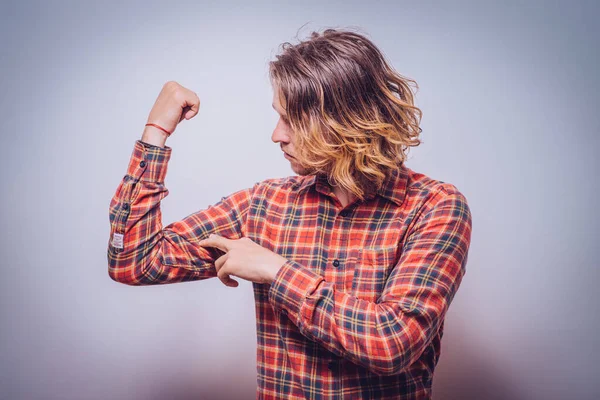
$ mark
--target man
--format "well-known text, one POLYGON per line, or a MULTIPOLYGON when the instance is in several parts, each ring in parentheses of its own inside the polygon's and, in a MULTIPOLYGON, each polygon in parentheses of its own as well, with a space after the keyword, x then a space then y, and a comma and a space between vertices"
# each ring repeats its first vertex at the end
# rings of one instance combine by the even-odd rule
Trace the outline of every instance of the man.
POLYGON ((236 278, 253 281, 257 321, 257 399, 430 399, 433 372, 439 357, 444 317, 464 275, 471 234, 471 215, 466 199, 453 184, 437 181, 404 166, 407 148, 418 145, 420 111, 414 104, 409 80, 394 72, 372 41, 354 32, 329 29, 297 44, 284 43, 282 52, 269 66, 274 92, 273 107, 281 115, 272 135, 297 175, 265 180, 223 198, 218 203, 162 228, 160 202, 168 193, 164 181, 172 149, 164 144, 179 122, 196 116, 200 102, 196 94, 173 81, 165 84, 151 111, 141 140, 136 141, 127 171, 110 204, 111 237, 108 245, 109 277, 127 285, 154 285, 218 277, 227 286, 238 286, 236 278))

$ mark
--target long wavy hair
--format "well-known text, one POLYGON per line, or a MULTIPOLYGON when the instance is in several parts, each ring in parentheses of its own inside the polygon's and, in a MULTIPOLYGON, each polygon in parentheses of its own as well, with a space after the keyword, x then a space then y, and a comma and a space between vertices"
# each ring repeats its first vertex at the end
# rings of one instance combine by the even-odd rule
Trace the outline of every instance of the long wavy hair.
POLYGON ((411 89, 419 90, 416 82, 399 74, 386 61, 380 50, 371 41, 361 34, 347 30, 326 29, 321 33, 312 31, 310 38, 297 44, 286 42, 280 45, 281 51, 269 65, 269 77, 274 88, 279 91, 282 107, 286 110, 288 122, 296 138, 295 147, 297 161, 310 171, 327 176, 328 181, 349 191, 362 200, 367 192, 374 192, 380 188, 391 169, 397 170, 406 159, 410 147, 418 146, 421 142, 419 138, 422 113, 414 104, 414 95, 411 89))

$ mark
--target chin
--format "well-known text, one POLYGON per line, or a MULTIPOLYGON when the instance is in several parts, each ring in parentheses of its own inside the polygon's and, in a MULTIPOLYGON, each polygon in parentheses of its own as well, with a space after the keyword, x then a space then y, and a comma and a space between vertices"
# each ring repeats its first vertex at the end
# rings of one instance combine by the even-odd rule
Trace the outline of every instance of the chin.
POLYGON ((301 176, 305 176, 310 175, 313 173, 310 169, 302 167, 297 163, 292 163, 291 166, 292 170, 297 174, 301 176))
POLYGON ((308 171, 304 169, 300 168, 292 167, 293 172, 294 172, 299 175, 302 176, 308 175, 308 171))
POLYGON ((294 160, 290 160, 290 166, 294 173, 301 176, 305 176, 314 174, 316 172, 309 168, 305 167, 295 159, 294 160))

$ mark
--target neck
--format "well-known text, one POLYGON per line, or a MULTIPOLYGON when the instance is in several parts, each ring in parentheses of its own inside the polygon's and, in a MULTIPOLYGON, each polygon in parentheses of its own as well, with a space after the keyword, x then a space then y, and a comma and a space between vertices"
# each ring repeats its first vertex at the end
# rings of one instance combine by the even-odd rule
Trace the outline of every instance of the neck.
MULTIPOLYGON (((350 191, 343 188, 335 182, 329 180, 326 175, 320 175, 331 187, 336 197, 344 207, 354 202, 358 197, 350 191)), ((366 188, 367 193, 370 193, 375 190, 371 182, 363 178, 359 181, 361 185, 366 188)))
POLYGON ((356 196, 350 192, 342 189, 338 186, 334 186, 333 191, 338 199, 341 203, 343 207, 345 207, 349 204, 350 204, 356 200, 356 196))

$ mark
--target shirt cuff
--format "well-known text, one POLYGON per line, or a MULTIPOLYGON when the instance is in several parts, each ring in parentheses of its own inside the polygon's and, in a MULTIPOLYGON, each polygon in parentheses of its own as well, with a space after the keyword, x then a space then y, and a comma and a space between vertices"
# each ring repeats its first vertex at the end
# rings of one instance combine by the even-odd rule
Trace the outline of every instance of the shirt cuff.
POLYGON ((166 176, 168 163, 173 149, 167 146, 163 148, 145 143, 138 139, 135 144, 132 152, 127 170, 127 174, 135 179, 148 182, 163 183, 166 176))
POLYGON ((270 286, 269 293, 269 300, 272 306, 287 314, 294 321, 298 321, 301 316, 301 309, 307 297, 315 291, 324 278, 311 270, 294 261, 287 260, 279 270, 270 286))

